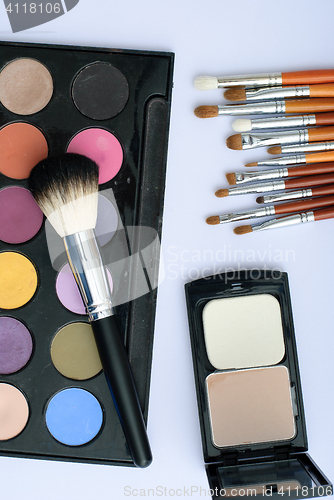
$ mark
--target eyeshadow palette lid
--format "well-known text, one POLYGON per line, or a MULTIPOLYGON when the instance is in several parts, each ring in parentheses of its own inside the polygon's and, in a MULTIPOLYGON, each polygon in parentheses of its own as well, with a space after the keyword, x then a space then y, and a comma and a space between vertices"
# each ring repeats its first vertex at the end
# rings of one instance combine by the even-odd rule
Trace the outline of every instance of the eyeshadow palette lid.
MULTIPOLYGON (((312 494, 312 487, 331 484, 306 453, 308 447, 291 303, 287 273, 276 271, 246 270, 211 276, 190 282, 185 285, 189 326, 204 457, 211 489, 223 490, 222 496, 246 496, 242 489, 255 488, 252 495, 267 496, 266 487, 271 484, 274 493, 289 491, 291 497, 300 495, 298 488, 307 487, 312 494)), ((313 497, 318 493, 313 489, 313 497)))

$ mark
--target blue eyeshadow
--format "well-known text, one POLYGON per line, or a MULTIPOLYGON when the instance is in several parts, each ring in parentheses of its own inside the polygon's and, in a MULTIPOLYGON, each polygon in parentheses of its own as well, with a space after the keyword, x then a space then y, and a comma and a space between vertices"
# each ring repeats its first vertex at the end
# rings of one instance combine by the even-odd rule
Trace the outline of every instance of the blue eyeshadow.
POLYGON ((89 442, 99 433, 103 420, 103 412, 99 401, 89 392, 83 389, 75 388, 68 388, 57 393, 49 402, 46 412, 46 424, 49 431, 54 438, 61 443, 72 446, 78 446, 89 442))

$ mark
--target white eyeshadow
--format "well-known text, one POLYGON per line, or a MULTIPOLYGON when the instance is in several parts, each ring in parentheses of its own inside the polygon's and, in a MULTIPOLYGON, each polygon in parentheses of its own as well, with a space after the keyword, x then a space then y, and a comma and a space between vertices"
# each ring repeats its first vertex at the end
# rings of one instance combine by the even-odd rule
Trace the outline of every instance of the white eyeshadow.
POLYGON ((257 294, 232 297, 212 300, 206 304, 203 310, 203 322, 205 342, 208 357, 210 362, 215 368, 220 370, 238 368, 245 368, 274 365, 280 362, 284 356, 285 350, 280 305, 277 299, 271 294, 257 294))

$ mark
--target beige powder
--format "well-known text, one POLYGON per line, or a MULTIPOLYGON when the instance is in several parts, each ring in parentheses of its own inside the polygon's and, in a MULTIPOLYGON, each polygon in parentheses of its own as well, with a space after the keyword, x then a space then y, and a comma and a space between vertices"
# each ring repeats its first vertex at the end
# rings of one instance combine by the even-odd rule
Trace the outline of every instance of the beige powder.
POLYGON ((10 384, 4 383, 0 383, 0 440, 8 440, 18 435, 25 427, 29 416, 29 408, 25 397, 20 390, 10 384))
POLYGON ((225 447, 288 440, 293 438, 295 434, 295 423, 291 395, 289 373, 285 365, 236 371, 218 372, 209 375, 206 380, 211 423, 212 439, 215 446, 220 447, 225 447))
POLYGON ((26 58, 19 58, 11 62, 4 67, 0 74, 0 101, 11 112, 21 115, 29 115, 37 112, 43 109, 51 99, 53 91, 53 83, 51 75, 48 69, 37 60, 26 58))

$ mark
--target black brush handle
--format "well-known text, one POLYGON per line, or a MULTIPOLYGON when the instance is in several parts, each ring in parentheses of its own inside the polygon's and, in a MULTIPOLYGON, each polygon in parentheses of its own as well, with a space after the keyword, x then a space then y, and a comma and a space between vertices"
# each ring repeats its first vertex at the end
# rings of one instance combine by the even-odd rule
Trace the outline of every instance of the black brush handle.
POLYGON ((106 379, 109 386, 118 415, 135 465, 142 468, 148 466, 152 461, 152 456, 145 425, 134 382, 127 354, 119 330, 115 316, 110 316, 91 323, 106 379))

